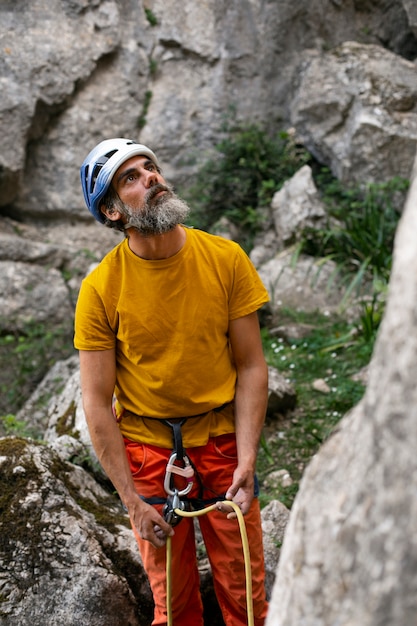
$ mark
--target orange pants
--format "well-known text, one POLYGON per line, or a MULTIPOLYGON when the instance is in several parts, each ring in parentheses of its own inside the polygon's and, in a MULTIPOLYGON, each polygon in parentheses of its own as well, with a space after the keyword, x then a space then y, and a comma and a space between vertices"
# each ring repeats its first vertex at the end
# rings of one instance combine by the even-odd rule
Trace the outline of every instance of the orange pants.
MULTIPOLYGON (((214 586, 226 626, 247 626, 246 584, 243 553, 239 527, 237 519, 228 520, 225 514, 218 511, 213 511, 198 518, 212 570, 214 586)), ((172 612, 174 626, 203 626, 203 612, 199 586, 193 519, 184 518, 174 528, 175 534, 172 540, 172 612)), ((193 487, 187 498, 222 499, 231 482, 237 459, 235 438, 233 434, 213 438, 204 446, 187 449, 186 454, 197 471, 199 480, 195 475, 193 487)), ((137 491, 144 498, 167 498, 163 485, 167 460, 171 454, 169 450, 125 440, 126 450, 137 491)), ((251 556, 252 586, 255 626, 263 626, 267 610, 264 583, 264 562, 259 501, 255 498, 245 520, 251 556)), ((156 549, 148 542, 141 539, 134 528, 143 563, 149 579, 155 603, 153 626, 167 625, 166 596, 166 548, 156 549)), ((176 487, 181 490, 184 486, 181 476, 176 487)), ((156 505, 160 512, 162 505, 156 505)))

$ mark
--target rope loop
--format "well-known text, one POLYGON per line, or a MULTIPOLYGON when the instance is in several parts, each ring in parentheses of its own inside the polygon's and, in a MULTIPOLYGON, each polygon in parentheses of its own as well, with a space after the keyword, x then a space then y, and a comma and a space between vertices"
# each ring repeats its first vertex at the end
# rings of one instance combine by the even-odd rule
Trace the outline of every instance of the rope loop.
MULTIPOLYGON (((254 626, 254 619, 252 589, 252 581, 250 557, 249 546, 244 518, 239 506, 236 503, 226 500, 220 503, 229 506, 236 512, 241 535, 245 569, 248 626, 254 626)), ((166 549, 166 571, 167 613, 167 626, 173 626, 172 607, 172 579, 171 574, 172 552, 172 538, 167 536, 166 549)), ((174 515, 181 517, 197 517, 218 509, 218 504, 214 504, 203 509, 195 511, 186 511, 178 508, 174 509, 174 515)))

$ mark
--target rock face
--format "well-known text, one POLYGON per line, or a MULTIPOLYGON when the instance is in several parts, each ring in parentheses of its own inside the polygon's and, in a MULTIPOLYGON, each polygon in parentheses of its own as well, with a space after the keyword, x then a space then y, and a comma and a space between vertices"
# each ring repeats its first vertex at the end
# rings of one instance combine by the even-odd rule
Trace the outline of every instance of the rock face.
POLYGON ((0 588, 1 592, 0 623, 4 626, 45 626, 51 626, 88 624, 92 626, 124 625, 137 626, 148 623, 152 612, 152 599, 128 519, 117 500, 102 489, 94 479, 81 468, 64 462, 46 446, 22 440, 0 439, 1 492, 0 539, 0 588))
POLYGON ((417 612, 417 546, 415 529, 417 524, 416 478, 417 474, 417 430, 417 388, 415 383, 417 367, 417 334, 415 320, 415 306, 417 294, 417 247, 414 239, 417 226, 417 162, 416 158, 413 181, 404 214, 397 233, 394 262, 387 308, 370 368, 367 391, 362 401, 340 424, 337 430, 323 446, 306 471, 290 517, 266 626, 328 626, 341 625, 382 626, 388 624, 407 626, 415 623, 417 612))
POLYGON ((73 309, 65 282, 57 269, 41 267, 37 265, 17 262, 0 262, 0 288, 2 295, 0 307, 0 317, 4 321, 2 325, 10 330, 15 330, 36 317, 36 322, 48 322, 59 325, 72 318, 73 309))
POLYGON ((354 181, 385 181, 395 176, 408 177, 416 149, 417 135, 417 85, 415 64, 405 60, 378 46, 367 46, 352 42, 348 42, 326 53, 309 53, 300 74, 300 85, 293 103, 292 121, 303 142, 319 161, 330 166, 335 176, 348 183, 354 181))
POLYGON ((383 0, 379 2, 314 0, 267 2, 260 0, 235 0, 226 2, 162 1, 121 3, 109 0, 5 0, 0 5, 1 20, 2 62, 0 98, 0 133, 3 141, 0 159, 0 206, 6 215, 46 219, 87 217, 79 184, 79 166, 86 154, 99 140, 112 136, 128 136, 150 144, 159 154, 166 176, 174 182, 186 182, 220 138, 225 114, 237 121, 267 121, 268 130, 275 131, 297 124, 317 155, 324 155, 334 171, 345 173, 351 162, 359 181, 379 172, 355 165, 369 153, 369 139, 376 133, 372 146, 388 145, 375 112, 365 138, 366 119, 354 117, 362 132, 337 129, 338 134, 353 145, 336 148, 328 135, 311 136, 315 126, 325 125, 331 104, 337 113, 345 116, 352 102, 358 107, 363 100, 357 92, 364 76, 364 91, 382 99, 379 107, 389 118, 393 145, 404 153, 397 164, 390 159, 383 169, 384 174, 408 173, 406 160, 416 133, 405 136, 410 127, 394 117, 405 121, 416 106, 407 76, 413 69, 403 59, 415 60, 417 52, 415 5, 412 0, 383 0), (339 83, 340 101, 332 101, 326 85, 335 84, 330 72, 336 68, 349 85, 339 83), (359 42, 360 50, 349 49, 346 61, 336 58, 333 49, 347 41, 359 42), (384 96, 396 93, 402 72, 406 79, 400 90, 400 102, 393 102, 385 112, 384 96), (313 70, 319 81, 312 85, 311 51, 317 51, 323 71, 313 70), (300 86, 300 71, 311 65, 300 86), (303 98, 310 98, 312 88, 314 111, 303 98), (384 63, 395 70, 386 73, 384 63))
POLYGON ((104 254, 118 243, 120 237, 114 232, 95 223, 85 224, 80 227, 68 223, 37 227, 3 219, 0 240, 0 292, 2 296, 0 300, 0 327, 9 332, 21 331, 29 321, 54 327, 60 326, 72 335, 73 325, 73 312, 80 284, 92 263, 101 259, 104 254))

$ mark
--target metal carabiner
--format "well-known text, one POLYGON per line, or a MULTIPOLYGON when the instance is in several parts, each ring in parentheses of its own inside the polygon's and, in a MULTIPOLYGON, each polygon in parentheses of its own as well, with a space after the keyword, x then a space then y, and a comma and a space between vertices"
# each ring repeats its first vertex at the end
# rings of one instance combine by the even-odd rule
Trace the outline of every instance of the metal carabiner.
POLYGON ((186 495, 191 491, 193 484, 192 478, 194 475, 194 470, 187 456, 183 456, 184 467, 182 468, 174 464, 177 458, 177 453, 173 452, 170 457, 166 467, 166 472, 164 482, 165 492, 171 496, 182 496, 186 495), (171 487, 171 479, 173 474, 181 476, 187 479, 187 484, 185 488, 181 490, 173 489, 171 487))
POLYGON ((167 499, 166 503, 163 508, 162 514, 166 522, 172 526, 176 526, 183 519, 175 510, 185 511, 185 503, 179 499, 178 490, 176 490, 173 496, 169 495, 167 499))

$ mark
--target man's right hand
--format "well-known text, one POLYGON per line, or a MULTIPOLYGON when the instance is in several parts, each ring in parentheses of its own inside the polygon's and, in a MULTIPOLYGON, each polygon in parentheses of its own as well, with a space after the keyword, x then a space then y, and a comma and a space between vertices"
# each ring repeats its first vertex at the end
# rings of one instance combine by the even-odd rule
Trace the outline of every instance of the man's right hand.
POLYGON ((133 525, 141 538, 150 542, 156 548, 163 547, 166 543, 167 536, 171 537, 175 534, 171 525, 167 523, 154 507, 146 503, 137 496, 137 501, 128 508, 129 514, 133 525))

